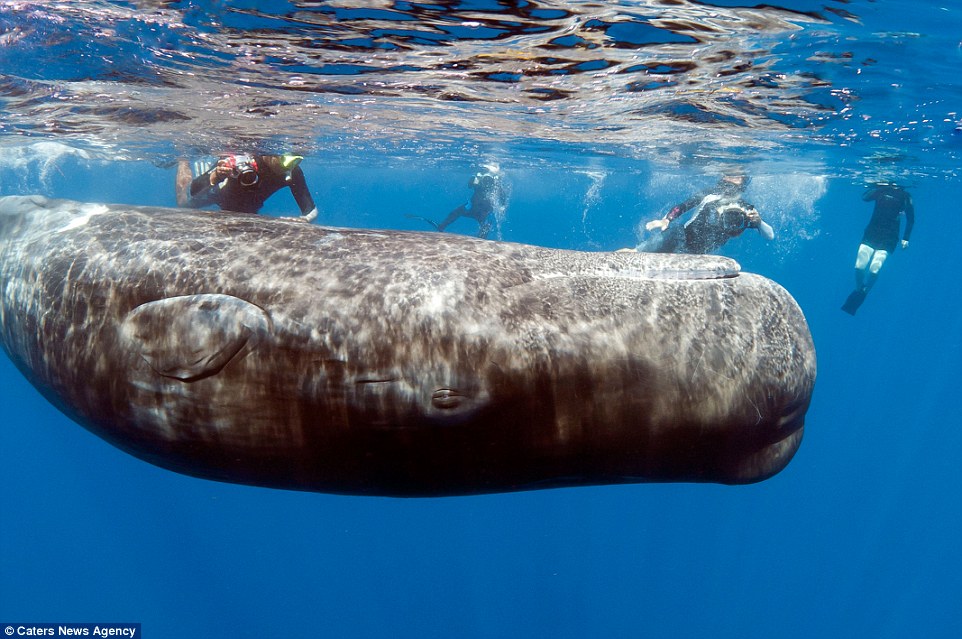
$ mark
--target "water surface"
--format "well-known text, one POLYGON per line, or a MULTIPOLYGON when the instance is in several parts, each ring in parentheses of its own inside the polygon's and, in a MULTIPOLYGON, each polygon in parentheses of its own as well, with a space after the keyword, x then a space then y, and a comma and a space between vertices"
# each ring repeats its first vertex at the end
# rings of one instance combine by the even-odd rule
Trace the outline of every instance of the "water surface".
MULTIPOLYGON (((788 287, 806 313, 818 349, 819 375, 802 448, 784 472, 756 486, 648 485, 570 489, 451 499, 401 500, 302 494, 214 483, 176 475, 127 456, 67 420, 32 389, 5 357, 0 362, 3 414, 0 448, 0 621, 140 621, 147 636, 676 637, 956 637, 962 633, 962 572, 957 381, 962 375, 962 309, 953 260, 961 234, 959 165, 962 151, 962 8, 951 2, 866 1, 700 2, 681 0, 618 2, 407 2, 0 2, 0 194, 34 193, 92 201, 173 206, 174 161, 232 150, 298 151, 325 225, 428 230, 413 214, 438 219, 469 196, 467 182, 479 162, 499 161, 512 190, 498 233, 505 240, 584 250, 611 250, 636 243, 639 226, 730 169, 745 170, 754 177, 747 193, 778 234, 770 245, 751 232, 729 243, 722 252, 788 287), (860 200, 867 182, 896 179, 909 187, 919 213, 910 248, 893 254, 857 318, 838 310, 852 286, 855 252, 872 207, 860 200)), ((293 215, 293 198, 282 192, 269 200, 264 215, 293 215)), ((462 219, 451 230, 472 235, 477 225, 462 219)))

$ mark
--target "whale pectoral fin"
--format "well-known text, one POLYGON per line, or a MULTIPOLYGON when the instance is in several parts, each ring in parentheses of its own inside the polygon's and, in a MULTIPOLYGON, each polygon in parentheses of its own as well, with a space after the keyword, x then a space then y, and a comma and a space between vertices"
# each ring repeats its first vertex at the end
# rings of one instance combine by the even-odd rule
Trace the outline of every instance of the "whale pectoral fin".
POLYGON ((160 375, 185 381, 194 381, 216 374, 246 346, 254 346, 258 339, 270 330, 270 321, 265 311, 255 305, 233 296, 217 294, 202 294, 169 298, 139 305, 128 314, 121 326, 121 338, 160 375))

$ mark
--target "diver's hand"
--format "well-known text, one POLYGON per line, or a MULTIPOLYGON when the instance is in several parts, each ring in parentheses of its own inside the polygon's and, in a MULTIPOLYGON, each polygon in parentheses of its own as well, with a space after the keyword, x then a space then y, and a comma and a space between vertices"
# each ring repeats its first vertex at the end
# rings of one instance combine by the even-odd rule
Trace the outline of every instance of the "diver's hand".
POLYGON ((226 160, 219 160, 216 166, 210 174, 210 185, 213 186, 229 178, 231 174, 231 170, 226 160))
POLYGON ((751 208, 746 211, 746 216, 748 220, 748 224, 749 228, 759 228, 761 221, 761 217, 757 210, 751 208))
POLYGON ((906 250, 909 244, 908 240, 902 240, 901 243, 901 248, 906 250))
POLYGON ((649 231, 656 229, 656 228, 663 232, 668 228, 670 221, 666 218, 662 218, 655 220, 651 221, 646 224, 646 229, 649 231))

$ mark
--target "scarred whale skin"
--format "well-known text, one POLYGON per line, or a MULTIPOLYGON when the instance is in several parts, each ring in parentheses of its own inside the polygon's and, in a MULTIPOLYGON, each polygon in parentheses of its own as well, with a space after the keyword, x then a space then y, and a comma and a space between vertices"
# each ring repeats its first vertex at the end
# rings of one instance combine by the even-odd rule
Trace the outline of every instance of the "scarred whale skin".
POLYGON ((162 467, 203 478, 287 489, 367 495, 438 496, 582 485, 658 481, 746 483, 765 479, 785 467, 799 445, 815 378, 815 351, 805 319, 791 295, 769 279, 740 272, 736 262, 722 257, 564 251, 443 234, 327 228, 296 221, 231 213, 84 203, 13 196, 0 199, 0 318, 3 347, 28 380, 68 416, 121 449, 162 467))

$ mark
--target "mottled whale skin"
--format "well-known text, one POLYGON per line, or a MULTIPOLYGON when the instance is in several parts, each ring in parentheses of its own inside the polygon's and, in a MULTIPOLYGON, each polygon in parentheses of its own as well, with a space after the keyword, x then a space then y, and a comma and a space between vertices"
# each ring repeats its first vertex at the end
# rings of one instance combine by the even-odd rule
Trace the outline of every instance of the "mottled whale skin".
POLYGON ((739 272, 738 264, 723 257, 563 251, 445 234, 327 228, 298 221, 230 213, 98 204, 13 196, 0 199, 0 318, 3 348, 26 377, 69 417, 121 449, 159 466, 198 477, 277 488, 364 495, 440 496, 580 485, 658 481, 746 483, 764 479, 783 469, 798 448, 815 378, 815 352, 806 321, 791 295, 769 279, 739 272))

